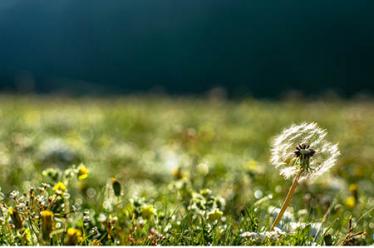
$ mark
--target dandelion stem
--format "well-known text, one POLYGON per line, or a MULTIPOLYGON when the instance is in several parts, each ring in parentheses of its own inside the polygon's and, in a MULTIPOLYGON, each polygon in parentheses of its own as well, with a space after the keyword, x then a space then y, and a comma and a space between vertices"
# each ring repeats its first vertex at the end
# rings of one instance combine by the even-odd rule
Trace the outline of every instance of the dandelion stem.
POLYGON ((273 230, 275 226, 277 226, 281 219, 289 204, 295 191, 298 184, 298 182, 302 172, 302 170, 299 172, 294 179, 292 184, 284 201, 280 211, 277 216, 270 229, 271 231, 273 230))

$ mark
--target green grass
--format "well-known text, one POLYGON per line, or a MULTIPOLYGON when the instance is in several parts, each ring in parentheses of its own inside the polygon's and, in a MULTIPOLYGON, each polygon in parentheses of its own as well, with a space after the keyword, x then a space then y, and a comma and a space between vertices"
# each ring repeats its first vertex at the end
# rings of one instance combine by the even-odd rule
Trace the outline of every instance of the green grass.
POLYGON ((348 244, 369 245, 374 243, 374 169, 374 102, 368 101, 259 101, 251 99, 232 101, 223 101, 198 98, 130 97, 119 99, 84 98, 80 99, 2 96, 0 100, 0 183, 2 193, 0 207, 0 244, 14 245, 59 244, 152 245, 275 245, 348 244), (243 237, 242 233, 268 231, 275 217, 271 209, 280 207, 292 181, 285 181, 269 162, 271 139, 290 124, 314 121, 327 130, 329 140, 340 145, 341 156, 337 165, 313 184, 300 184, 280 228, 285 232, 276 239, 266 238, 257 240, 243 237), (54 213, 48 238, 42 238, 46 221, 39 213, 46 209, 54 213), (89 168, 88 179, 77 180, 77 166, 82 163, 89 168), (56 193, 52 187, 60 180, 68 187, 65 192, 56 193), (116 196, 112 187, 112 177, 121 184, 121 194, 116 196), (321 227, 317 235, 315 225, 320 223, 321 227), (66 231, 70 228, 76 228, 76 233, 66 231), (357 194, 351 188, 357 186, 357 194))

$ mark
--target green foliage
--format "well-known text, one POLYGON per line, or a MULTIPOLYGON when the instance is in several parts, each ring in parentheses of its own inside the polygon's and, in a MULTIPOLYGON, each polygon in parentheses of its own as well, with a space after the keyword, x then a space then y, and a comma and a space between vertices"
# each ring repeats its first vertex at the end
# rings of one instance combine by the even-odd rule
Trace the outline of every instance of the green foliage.
POLYGON ((264 102, 247 99, 239 102, 160 98, 90 99, 71 100, 67 99, 3 97, 0 103, 0 168, 2 172, 0 178, 0 244, 5 245, 120 245, 304 245, 373 244, 374 173, 372 169, 374 130, 374 110, 372 102, 264 102), (301 183, 276 232, 268 231, 290 185, 291 181, 285 181, 269 163, 269 140, 292 122, 315 121, 329 131, 329 139, 338 143, 342 154, 336 167, 313 184, 301 183))

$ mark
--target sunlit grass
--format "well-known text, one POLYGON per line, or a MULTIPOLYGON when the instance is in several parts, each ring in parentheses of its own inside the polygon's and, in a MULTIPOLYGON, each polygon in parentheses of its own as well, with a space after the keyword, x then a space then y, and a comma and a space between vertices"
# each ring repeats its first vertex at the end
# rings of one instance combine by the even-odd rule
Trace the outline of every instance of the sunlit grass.
POLYGON ((115 244, 142 245, 213 244, 250 245, 373 244, 374 172, 374 101, 330 101, 258 101, 250 99, 227 101, 197 98, 135 97, 111 99, 89 98, 78 99, 3 96, 0 100, 0 181, 2 189, 0 219, 0 243, 13 245, 54 244, 111 245, 115 244), (284 180, 270 163, 271 139, 287 126, 302 122, 315 122, 328 131, 330 142, 338 143, 341 154, 336 166, 313 184, 301 183, 279 225, 280 233, 266 235, 292 182, 284 180), (256 238, 248 233, 257 233, 256 238))

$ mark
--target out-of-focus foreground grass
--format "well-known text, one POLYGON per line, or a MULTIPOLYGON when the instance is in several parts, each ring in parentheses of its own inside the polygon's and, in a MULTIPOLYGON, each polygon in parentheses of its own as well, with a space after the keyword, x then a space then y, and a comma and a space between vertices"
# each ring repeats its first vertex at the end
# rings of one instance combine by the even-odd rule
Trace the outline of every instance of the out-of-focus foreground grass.
POLYGON ((374 226, 373 210, 374 204, 374 102, 368 101, 266 101, 247 100, 227 101, 185 98, 149 97, 129 97, 121 99, 103 99, 87 98, 77 99, 3 96, 0 100, 0 184, 2 193, 0 239, 1 244, 81 244, 85 245, 100 244, 250 244, 373 244, 374 226), (312 184, 301 184, 280 227, 285 233, 276 239, 267 237, 256 239, 246 237, 245 232, 261 232, 267 230, 274 218, 274 208, 280 206, 291 182, 284 180, 269 162, 271 138, 289 125, 306 121, 317 123, 328 131, 328 140, 339 144, 341 155, 336 166, 312 184), (87 178, 76 179, 68 168, 74 168, 83 163, 89 170, 87 178), (46 230, 48 220, 41 213, 44 209, 53 213, 50 230, 46 230), (112 191, 112 180, 121 184, 121 196, 112 191), (53 188, 60 180, 67 187, 59 193, 53 188))

